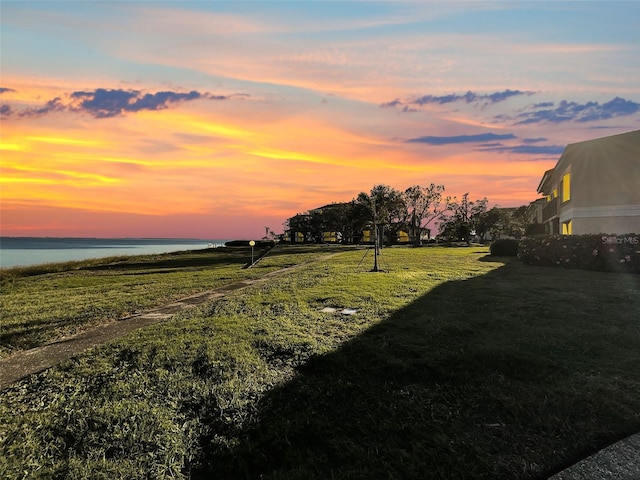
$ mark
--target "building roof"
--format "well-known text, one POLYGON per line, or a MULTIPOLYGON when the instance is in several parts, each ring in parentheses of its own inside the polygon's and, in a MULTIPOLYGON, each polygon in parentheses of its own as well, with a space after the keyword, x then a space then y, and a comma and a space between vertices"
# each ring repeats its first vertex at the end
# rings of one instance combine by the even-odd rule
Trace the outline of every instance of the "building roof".
POLYGON ((575 145, 584 145, 588 144, 597 143, 601 145, 613 144, 621 142, 633 144, 640 145, 640 130, 637 130, 614 135, 587 140, 586 141, 576 142, 568 145, 567 148, 573 147, 575 145))
POLYGON ((538 194, 539 193, 544 193, 548 191, 549 191, 548 188, 553 177, 553 174, 555 169, 550 169, 546 171, 545 171, 537 189, 538 194))
POLYGON ((640 130, 636 130, 629 132, 573 143, 567 145, 554 168, 546 171, 543 175, 537 190, 540 193, 546 194, 550 193, 552 185, 557 179, 557 175, 562 174, 565 170, 564 166, 576 160, 593 157, 595 152, 616 152, 616 155, 608 155, 605 157, 608 161, 625 158, 626 160, 637 161, 640 165, 640 130))

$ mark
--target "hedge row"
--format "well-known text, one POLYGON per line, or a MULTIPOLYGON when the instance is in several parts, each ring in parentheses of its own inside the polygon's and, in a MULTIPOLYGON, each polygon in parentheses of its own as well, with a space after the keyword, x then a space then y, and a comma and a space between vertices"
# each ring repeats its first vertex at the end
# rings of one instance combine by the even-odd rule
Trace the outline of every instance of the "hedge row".
POLYGON ((633 234, 617 235, 598 234, 594 235, 548 236, 550 235, 532 237, 521 240, 519 247, 518 255, 523 262, 531 265, 558 266, 590 270, 640 273, 640 235, 633 234))

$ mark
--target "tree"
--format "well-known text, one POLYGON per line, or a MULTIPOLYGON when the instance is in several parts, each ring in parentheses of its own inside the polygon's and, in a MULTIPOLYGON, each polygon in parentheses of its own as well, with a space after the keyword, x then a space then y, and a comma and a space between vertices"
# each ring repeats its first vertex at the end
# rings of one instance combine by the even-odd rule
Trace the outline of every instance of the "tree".
POLYGON ((517 208, 512 214, 511 233, 514 237, 519 238, 524 235, 528 235, 544 233, 544 225, 540 224, 536 222, 535 211, 531 204, 529 205, 524 205, 517 208))
POLYGON ((297 239, 295 234, 300 233, 303 239, 303 243, 309 241, 313 231, 313 227, 311 221, 311 216, 307 214, 298 214, 293 217, 289 218, 285 223, 285 230, 289 231, 291 235, 291 241, 295 243, 297 239))
POLYGON ((315 230, 316 237, 321 240, 323 236, 323 232, 335 232, 336 239, 344 242, 346 237, 350 234, 349 216, 349 212, 352 208, 350 203, 334 203, 312 211, 312 224, 315 230))
POLYGON ((423 229, 432 221, 439 217, 442 213, 448 209, 449 197, 443 199, 443 193, 445 189, 444 185, 436 185, 432 183, 427 187, 421 187, 417 185, 407 188, 403 194, 404 201, 408 218, 406 220, 414 245, 420 245, 421 237, 423 229))
POLYGON ((474 201, 469 201, 469 194, 465 193, 459 202, 455 196, 448 204, 448 214, 445 212, 440 215, 441 224, 440 225, 440 235, 452 240, 465 241, 469 244, 472 236, 476 235, 478 227, 484 228, 481 222, 484 214, 486 213, 488 200, 485 198, 474 201))
POLYGON ((279 237, 278 236, 270 227, 266 226, 265 227, 265 236, 262 238, 265 240, 275 240, 279 237))
POLYGON ((374 266, 373 271, 378 271, 378 253, 384 237, 385 226, 391 232, 397 231, 399 220, 403 215, 404 202, 401 193, 397 190, 386 185, 381 184, 373 187, 369 194, 362 192, 358 195, 356 202, 364 207, 368 211, 370 222, 374 232, 374 266))
POLYGON ((402 193, 394 188, 381 184, 373 187, 369 194, 362 192, 358 195, 356 202, 366 208, 371 224, 378 229, 379 245, 382 245, 385 231, 389 232, 388 238, 388 243, 392 243, 398 231, 403 225, 403 221, 406 217, 406 208, 402 193))
POLYGON ((378 202, 382 202, 379 208, 380 225, 382 226, 381 235, 381 240, 384 240, 386 231, 386 241, 387 245, 392 245, 395 241, 401 229, 406 228, 407 210, 404 198, 401 192, 391 187, 379 186, 385 188, 378 192, 378 202))
POLYGON ((477 236, 484 240, 486 234, 490 234, 492 239, 500 235, 503 231, 508 230, 510 221, 510 215, 505 210, 495 206, 489 210, 479 214, 475 227, 475 231, 477 236))
POLYGON ((471 236, 475 235, 479 235, 478 231, 481 226, 482 221, 487 212, 487 206, 488 202, 487 197, 476 201, 469 202, 470 207, 469 224, 470 224, 471 236))
POLYGON ((351 243, 355 242, 357 236, 361 235, 364 228, 370 221, 370 212, 368 207, 355 199, 346 204, 343 231, 343 242, 347 243, 351 243))

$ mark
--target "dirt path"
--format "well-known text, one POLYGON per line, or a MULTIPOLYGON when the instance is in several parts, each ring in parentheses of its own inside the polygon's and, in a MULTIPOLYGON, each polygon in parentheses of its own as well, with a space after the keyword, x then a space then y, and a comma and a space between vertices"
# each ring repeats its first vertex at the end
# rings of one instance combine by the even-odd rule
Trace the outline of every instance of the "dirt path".
POLYGON ((175 302, 158 307, 145 312, 94 327, 75 335, 58 339, 45 345, 28 350, 20 351, 0 360, 0 390, 23 378, 56 365, 92 347, 103 344, 118 338, 138 329, 169 318, 181 311, 224 296, 229 292, 241 290, 257 283, 267 282, 271 277, 294 270, 303 266, 330 258, 339 253, 332 253, 318 258, 314 260, 271 272, 257 279, 245 280, 223 286, 187 297, 175 302))

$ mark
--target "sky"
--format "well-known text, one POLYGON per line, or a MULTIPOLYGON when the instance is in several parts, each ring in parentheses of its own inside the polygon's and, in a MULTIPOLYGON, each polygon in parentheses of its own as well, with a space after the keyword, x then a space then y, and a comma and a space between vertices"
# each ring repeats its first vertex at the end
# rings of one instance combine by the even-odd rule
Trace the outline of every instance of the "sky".
POLYGON ((567 144, 640 129, 640 2, 498 1, 443 2, 249 1, 0 1, 0 233, 5 236, 136 237, 224 239, 261 238, 267 228, 280 234, 285 219, 328 203, 349 201, 380 183, 402 190, 414 185, 442 184, 450 196, 488 199, 490 206, 515 207, 540 198, 536 190, 544 171, 553 167, 567 144))

